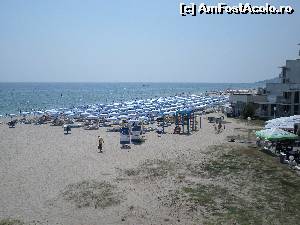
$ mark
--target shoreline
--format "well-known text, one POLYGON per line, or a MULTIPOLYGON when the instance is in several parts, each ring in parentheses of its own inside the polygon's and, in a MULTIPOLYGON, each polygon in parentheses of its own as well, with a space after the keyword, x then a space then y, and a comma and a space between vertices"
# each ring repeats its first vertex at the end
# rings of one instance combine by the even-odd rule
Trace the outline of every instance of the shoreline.
POLYGON ((19 110, 32 112, 33 111, 44 110, 54 108, 72 108, 72 106, 89 105, 99 103, 103 103, 107 104, 115 102, 132 101, 136 100, 137 96, 141 99, 164 97, 179 95, 183 93, 186 95, 197 94, 224 92, 230 89, 251 89, 255 86, 234 85, 224 86, 220 82, 220 87, 200 85, 194 84, 189 85, 180 83, 176 83, 172 86, 158 83, 153 86, 149 86, 135 85, 113 83, 107 86, 103 85, 91 84, 87 86, 81 86, 79 82, 76 86, 64 87, 64 85, 56 86, 47 86, 46 83, 40 87, 32 87, 27 85, 19 87, 7 87, 3 84, 1 96, 6 101, 2 102, 3 106, 1 110, 0 115, 4 116, 6 114, 18 114, 19 110))

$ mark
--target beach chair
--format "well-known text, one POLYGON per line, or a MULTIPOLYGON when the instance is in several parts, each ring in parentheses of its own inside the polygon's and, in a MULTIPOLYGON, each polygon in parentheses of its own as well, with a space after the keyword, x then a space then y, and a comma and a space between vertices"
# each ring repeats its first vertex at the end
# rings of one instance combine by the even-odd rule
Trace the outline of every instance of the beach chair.
POLYGON ((17 123, 17 120, 11 120, 13 121, 10 121, 6 124, 10 127, 8 128, 15 128, 15 124, 17 123))
POLYGON ((181 130, 182 129, 178 126, 174 128, 174 130, 173 134, 180 134, 181 130))
POLYGON ((208 119, 209 123, 213 123, 215 121, 215 117, 208 117, 208 119))
POLYGON ((64 134, 69 134, 70 131, 71 133, 71 127, 67 125, 64 125, 63 129, 64 127, 64 134))

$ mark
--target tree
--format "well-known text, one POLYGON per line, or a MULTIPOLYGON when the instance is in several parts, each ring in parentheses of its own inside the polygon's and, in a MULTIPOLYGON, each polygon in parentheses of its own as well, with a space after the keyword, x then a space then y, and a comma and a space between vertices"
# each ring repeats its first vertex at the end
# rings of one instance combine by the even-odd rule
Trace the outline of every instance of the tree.
POLYGON ((253 105, 254 104, 250 104, 248 103, 243 109, 242 113, 242 117, 245 119, 249 117, 252 117, 250 118, 254 117, 255 113, 255 109, 253 105))

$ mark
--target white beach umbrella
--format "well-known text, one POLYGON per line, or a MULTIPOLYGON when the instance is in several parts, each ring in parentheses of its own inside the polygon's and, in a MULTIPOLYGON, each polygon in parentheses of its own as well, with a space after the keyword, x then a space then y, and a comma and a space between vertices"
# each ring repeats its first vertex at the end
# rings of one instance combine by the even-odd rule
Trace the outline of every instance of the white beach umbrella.
POLYGON ((113 112, 108 115, 113 116, 118 116, 120 114, 116 112, 113 112))
POLYGON ((99 118, 98 117, 94 115, 90 115, 85 118, 88 119, 94 120, 99 118))
POLYGON ((135 119, 131 119, 127 121, 130 123, 137 123, 141 121, 135 119))
POLYGON ((145 116, 142 116, 138 118, 140 119, 138 120, 147 121, 149 120, 149 118, 145 116))
POLYGON ((36 114, 41 115, 45 113, 42 111, 35 111, 36 114))
POLYGON ((66 111, 65 113, 66 115, 73 114, 73 112, 71 111, 66 111))
POLYGON ((81 113, 81 116, 85 117, 90 116, 90 113, 86 112, 82 112, 84 113, 81 113))
POLYGON ((84 112, 85 111, 80 110, 78 110, 75 112, 80 114, 84 112))
POLYGON ((109 121, 117 121, 119 119, 116 117, 110 117, 105 120, 109 121))
POLYGON ((117 117, 120 119, 128 119, 128 116, 126 115, 121 115, 117 117))
POLYGON ((128 117, 132 118, 137 116, 137 114, 135 113, 131 113, 127 115, 129 116, 128 117))

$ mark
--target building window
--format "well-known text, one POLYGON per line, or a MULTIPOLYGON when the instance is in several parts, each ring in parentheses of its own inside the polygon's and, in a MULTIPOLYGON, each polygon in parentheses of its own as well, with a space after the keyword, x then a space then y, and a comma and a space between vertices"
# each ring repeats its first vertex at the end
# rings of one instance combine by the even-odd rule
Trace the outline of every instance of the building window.
POLYGON ((275 111, 276 106, 277 105, 273 104, 271 106, 271 114, 273 115, 275 111))
POLYGON ((299 113, 299 105, 294 105, 294 115, 298 115, 299 113))
POLYGON ((295 103, 299 103, 299 91, 297 91, 296 93, 295 91, 294 102, 295 103))
POLYGON ((283 108, 285 113, 290 113, 290 106, 288 105, 284 105, 284 107, 283 108))
POLYGON ((262 105, 262 109, 263 111, 267 111, 268 107, 268 105, 262 105))
POLYGON ((288 100, 289 99, 291 98, 291 92, 283 92, 284 98, 288 100))

